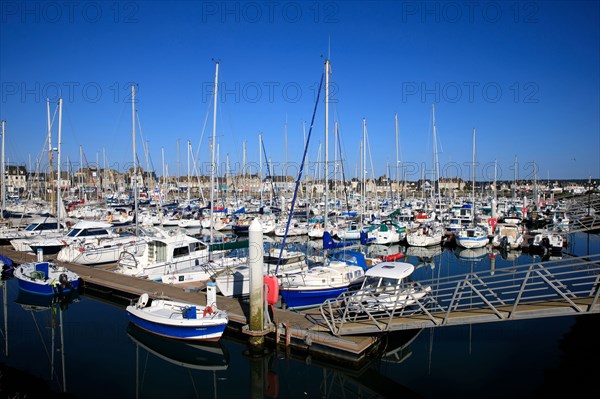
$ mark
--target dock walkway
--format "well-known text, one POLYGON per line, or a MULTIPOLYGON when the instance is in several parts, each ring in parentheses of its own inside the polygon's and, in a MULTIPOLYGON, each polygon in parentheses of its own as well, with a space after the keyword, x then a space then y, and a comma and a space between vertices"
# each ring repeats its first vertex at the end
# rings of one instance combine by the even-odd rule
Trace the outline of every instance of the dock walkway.
MULTIPOLYGON (((339 337, 334 335, 315 317, 319 310, 314 310, 307 312, 299 312, 276 308, 274 312, 274 322, 276 329, 265 337, 276 342, 284 342, 293 348, 310 352, 316 352, 329 357, 343 358, 353 362, 360 361, 378 340, 377 336, 351 336, 339 337)), ((110 270, 110 266, 93 267, 57 261, 51 256, 44 258, 65 266, 79 275, 82 279, 84 290, 98 291, 106 295, 110 294, 133 299, 142 294, 147 292, 151 298, 164 298, 193 303, 206 304, 206 293, 196 289, 166 284, 116 273, 110 270)), ((225 297, 218 295, 217 299, 218 307, 228 312, 230 322, 229 327, 241 331, 243 326, 248 325, 249 304, 236 298, 225 297)), ((35 261, 35 255, 14 251, 11 247, 3 246, 0 250, 0 254, 7 256, 17 264, 35 261)))

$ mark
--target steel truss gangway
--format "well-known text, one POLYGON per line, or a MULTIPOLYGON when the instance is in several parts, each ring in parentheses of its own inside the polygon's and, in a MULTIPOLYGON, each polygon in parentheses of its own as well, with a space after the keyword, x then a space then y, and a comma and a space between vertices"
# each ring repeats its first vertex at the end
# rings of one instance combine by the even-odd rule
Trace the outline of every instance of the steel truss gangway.
MULTIPOLYGON (((589 191, 589 192, 562 199, 560 200, 565 202, 566 208, 565 212, 569 219, 568 231, 564 231, 570 233, 600 230, 600 193, 596 191, 589 191)), ((556 226, 550 224, 546 227, 550 230, 561 230, 561 226, 556 226)))
POLYGON ((600 313, 599 295, 600 291, 600 254, 548 262, 538 262, 486 271, 469 273, 424 281, 404 283, 411 286, 398 287, 398 300, 393 308, 387 309, 361 305, 369 301, 356 302, 356 292, 347 292, 322 304, 320 308, 319 322, 334 335, 372 334, 391 331, 535 318, 600 313), (431 288, 430 293, 422 298, 409 292, 421 292, 416 287, 423 289, 431 288))

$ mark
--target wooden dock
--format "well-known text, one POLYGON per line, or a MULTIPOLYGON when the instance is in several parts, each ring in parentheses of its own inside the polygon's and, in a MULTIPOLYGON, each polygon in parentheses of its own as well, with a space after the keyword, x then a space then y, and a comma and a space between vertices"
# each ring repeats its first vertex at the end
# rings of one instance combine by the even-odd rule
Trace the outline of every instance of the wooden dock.
MULTIPOLYGON (((380 339, 376 336, 334 336, 317 317, 318 309, 305 312, 299 312, 274 308, 274 329, 264 337, 269 341, 283 344, 292 349, 354 363, 360 363, 380 339)), ((63 265, 81 276, 84 292, 97 292, 105 296, 114 296, 126 299, 134 299, 145 292, 154 298, 164 298, 202 304, 206 303, 206 293, 199 290, 199 288, 182 287, 129 276, 112 272, 114 265, 93 267, 55 261, 55 256, 48 256, 44 259, 63 265)), ((230 322, 228 328, 241 333, 248 322, 249 304, 238 299, 219 296, 217 297, 218 307, 228 312, 230 322)), ((0 254, 8 257, 18 264, 33 262, 36 255, 14 251, 10 246, 2 246, 0 250, 0 254)))

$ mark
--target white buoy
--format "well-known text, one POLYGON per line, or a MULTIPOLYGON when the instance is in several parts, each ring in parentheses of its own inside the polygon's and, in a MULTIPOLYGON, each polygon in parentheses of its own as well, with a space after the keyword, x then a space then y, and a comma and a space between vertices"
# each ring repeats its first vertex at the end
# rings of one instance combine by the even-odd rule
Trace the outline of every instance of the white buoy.
POLYGON ((215 282, 208 282, 207 285, 207 301, 206 306, 210 306, 211 308, 216 309, 217 307, 216 296, 217 298, 216 292, 217 294, 217 286, 215 282))

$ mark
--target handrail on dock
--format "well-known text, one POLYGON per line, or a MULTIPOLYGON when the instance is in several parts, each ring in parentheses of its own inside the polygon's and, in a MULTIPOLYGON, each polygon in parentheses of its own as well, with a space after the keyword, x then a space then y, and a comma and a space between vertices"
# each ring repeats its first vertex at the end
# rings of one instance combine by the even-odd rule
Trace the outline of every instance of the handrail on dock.
POLYGON ((573 314, 600 313, 600 255, 549 262, 540 262, 482 272, 475 272, 418 282, 421 287, 431 286, 431 293, 423 297, 409 293, 407 300, 399 300, 392 309, 374 309, 362 306, 352 296, 356 294, 350 291, 322 303, 320 310, 324 323, 334 335, 384 332, 389 331, 474 323, 573 314), (409 297, 412 304, 406 307, 409 297))

